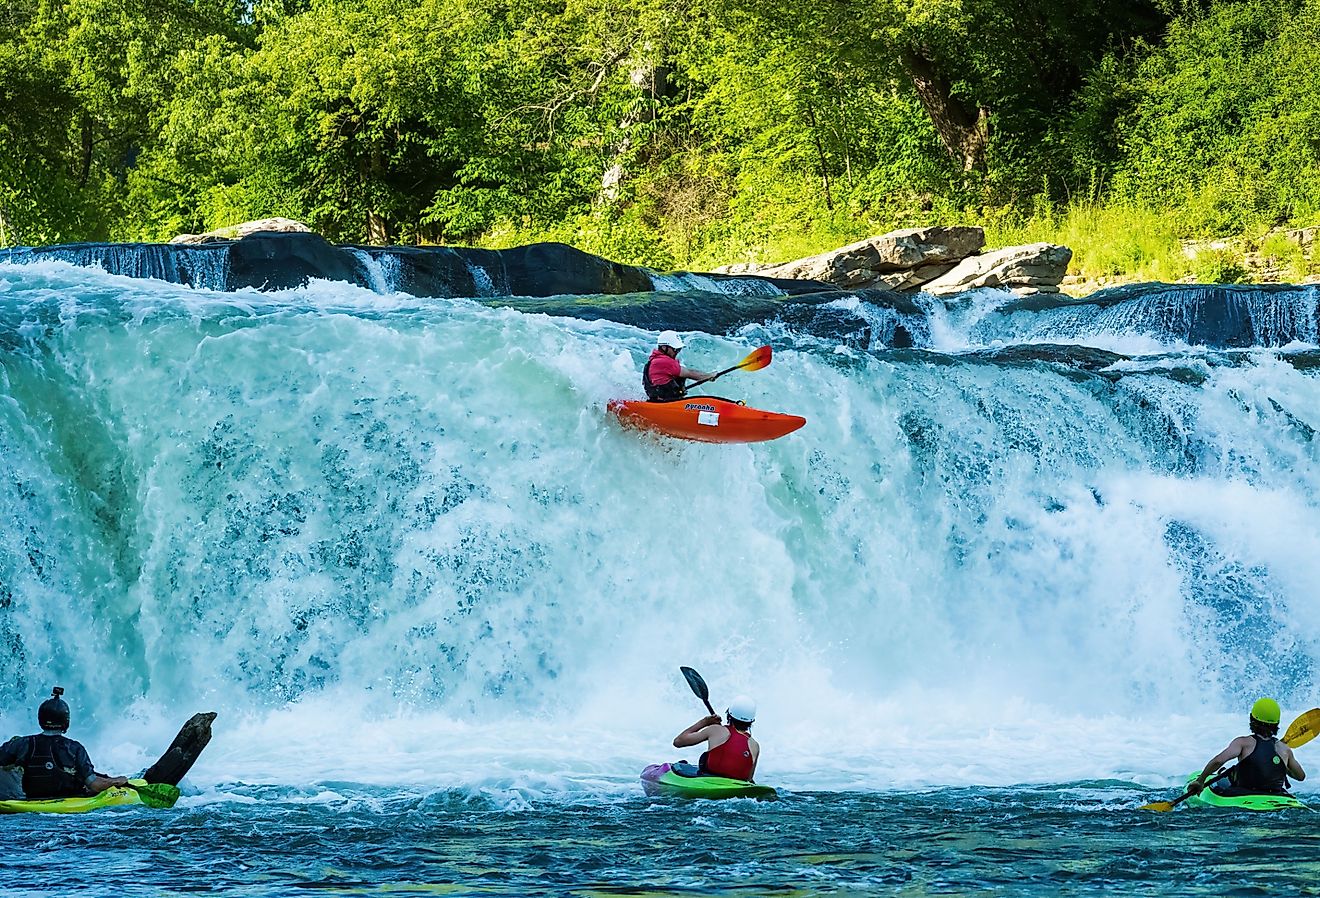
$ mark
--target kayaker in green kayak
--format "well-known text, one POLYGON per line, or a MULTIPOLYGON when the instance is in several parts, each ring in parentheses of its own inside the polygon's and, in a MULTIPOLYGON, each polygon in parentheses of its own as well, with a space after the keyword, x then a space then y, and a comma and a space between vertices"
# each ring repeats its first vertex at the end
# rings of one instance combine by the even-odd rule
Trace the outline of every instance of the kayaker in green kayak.
POLYGON ((1306 775, 1290 747, 1277 737, 1281 715, 1280 705, 1272 698, 1261 698, 1253 704, 1249 719, 1250 734, 1235 738, 1227 747, 1208 762, 1199 777, 1187 786, 1193 796, 1205 789, 1205 781, 1211 778, 1228 762, 1238 761, 1224 785, 1212 787, 1218 794, 1226 796, 1251 795, 1288 795, 1288 777, 1301 782, 1306 775))
POLYGON ((707 749, 701 756, 698 766, 700 775, 712 775, 752 782, 759 755, 759 745, 750 735, 749 731, 756 717, 756 706, 753 700, 745 696, 739 696, 727 708, 727 723, 722 723, 718 714, 704 717, 680 733, 672 742, 677 749, 707 743, 707 749))
POLYGON ((96 773, 85 747, 65 735, 70 724, 70 708, 62 699, 63 689, 57 686, 52 691, 52 697, 41 704, 38 713, 38 722, 42 732, 34 735, 14 737, 0 747, 0 767, 20 768, 22 772, 22 790, 26 799, 71 798, 98 794, 110 788, 127 784, 127 777, 109 777, 96 773))

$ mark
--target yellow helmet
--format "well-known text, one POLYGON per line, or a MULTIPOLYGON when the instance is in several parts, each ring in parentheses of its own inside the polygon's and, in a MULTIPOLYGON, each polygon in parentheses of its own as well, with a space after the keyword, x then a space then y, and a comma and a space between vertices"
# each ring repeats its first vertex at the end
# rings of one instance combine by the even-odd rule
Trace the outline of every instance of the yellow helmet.
POLYGON ((1279 704, 1272 698, 1264 697, 1257 700, 1251 708, 1250 716, 1261 723, 1279 725, 1281 718, 1281 710, 1279 704))

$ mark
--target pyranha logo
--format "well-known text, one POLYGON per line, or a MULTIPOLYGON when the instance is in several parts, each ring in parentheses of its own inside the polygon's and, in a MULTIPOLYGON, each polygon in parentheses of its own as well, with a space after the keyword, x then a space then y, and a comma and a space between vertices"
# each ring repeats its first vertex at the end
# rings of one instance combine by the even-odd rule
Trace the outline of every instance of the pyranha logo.
POLYGON ((689 410, 715 412, 716 410, 714 406, 708 404, 690 403, 686 403, 684 409, 689 410))

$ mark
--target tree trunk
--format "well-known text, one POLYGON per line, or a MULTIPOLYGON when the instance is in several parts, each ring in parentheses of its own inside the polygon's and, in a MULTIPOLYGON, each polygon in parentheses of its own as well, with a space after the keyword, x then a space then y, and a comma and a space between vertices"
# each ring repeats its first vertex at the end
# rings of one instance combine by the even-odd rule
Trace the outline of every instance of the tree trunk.
POLYGON ((807 106, 808 119, 813 139, 817 150, 827 209, 833 210, 833 204, 827 160, 819 134, 819 127, 813 104, 809 100, 807 106))
POLYGON ((197 713, 185 724, 165 753, 142 776, 148 783, 177 785, 191 768, 211 738, 211 725, 217 716, 215 712, 197 713))
MULTIPOLYGON (((374 245, 390 245, 394 230, 393 224, 387 216, 376 209, 369 207, 366 212, 367 243, 374 245)), ((371 150, 367 171, 363 176, 364 190, 368 197, 375 195, 375 187, 381 183, 386 168, 385 161, 378 150, 371 150)))
POLYGON ((989 136, 989 122, 987 110, 980 107, 972 107, 952 95, 951 84, 939 72, 934 61, 918 50, 910 47, 901 53, 901 62, 913 84, 918 97, 950 155, 962 165, 963 171, 984 170, 989 136))
POLYGON ((633 64, 629 72, 629 83, 641 94, 641 101, 623 116, 617 125, 624 136, 612 150, 612 159, 602 176, 598 201, 605 204, 613 203, 621 196, 623 187, 629 176, 625 163, 633 148, 633 141, 629 132, 637 125, 655 120, 657 104, 674 95, 675 90, 671 81, 671 67, 664 63, 641 62, 633 64))
POLYGON ((377 211, 368 209, 367 214, 367 242, 372 245, 389 245, 391 241, 391 231, 389 219, 377 211))
POLYGON ((79 181, 79 187, 85 187, 89 179, 93 153, 93 131, 91 117, 85 114, 81 118, 80 128, 81 134, 81 151, 79 181))

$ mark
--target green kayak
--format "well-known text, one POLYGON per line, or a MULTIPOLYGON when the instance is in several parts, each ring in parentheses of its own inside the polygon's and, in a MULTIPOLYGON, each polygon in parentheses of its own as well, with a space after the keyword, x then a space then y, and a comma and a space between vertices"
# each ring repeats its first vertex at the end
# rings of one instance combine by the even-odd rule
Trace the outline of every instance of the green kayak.
MULTIPOLYGON (((0 800, 0 814, 27 813, 82 813, 108 807, 132 805, 139 805, 143 803, 139 794, 135 789, 124 787, 113 787, 94 796, 39 800, 0 800)), ((131 780, 135 784, 146 786, 146 780, 131 780)))
POLYGON ((720 799, 731 798, 752 798, 758 800, 773 800, 778 797, 776 790, 771 787, 747 781, 715 776, 682 776, 672 770, 670 764, 649 765, 640 775, 646 795, 669 795, 687 798, 720 799))
MULTIPOLYGON (((1292 808, 1306 809, 1306 805, 1291 795, 1272 795, 1264 794, 1233 796, 1225 796, 1214 792, 1212 788, 1207 788, 1198 795, 1187 798, 1187 805, 1205 807, 1230 808, 1254 811, 1274 811, 1292 808)), ((1188 786, 1199 774, 1192 774, 1187 780, 1188 786)))

